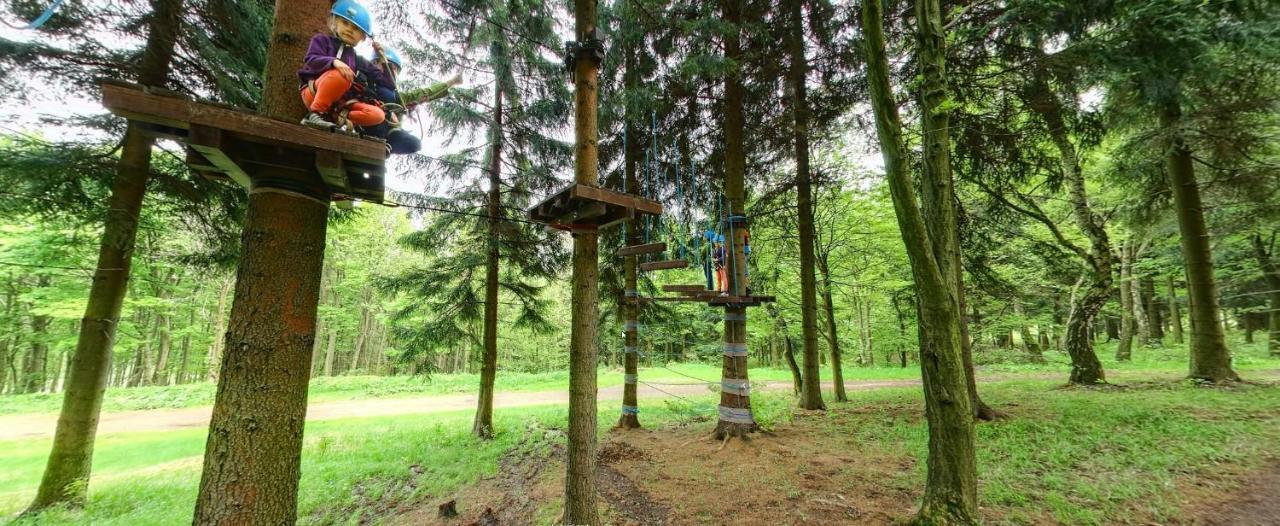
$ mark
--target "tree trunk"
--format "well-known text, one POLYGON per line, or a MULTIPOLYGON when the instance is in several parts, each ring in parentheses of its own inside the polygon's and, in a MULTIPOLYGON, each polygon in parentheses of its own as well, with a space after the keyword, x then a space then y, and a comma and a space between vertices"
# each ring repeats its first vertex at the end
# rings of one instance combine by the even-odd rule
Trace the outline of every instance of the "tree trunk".
MULTIPOLYGON (((297 495, 311 353, 314 339, 330 194, 315 170, 301 171, 248 162, 244 165, 252 181, 223 362, 211 419, 194 517, 194 524, 291 524, 297 520, 297 495), (264 186, 286 180, 290 190, 280 191, 264 186)), ((261 114, 292 123, 301 118, 305 108, 298 101, 296 66, 314 32, 326 31, 329 3, 316 0, 277 0, 264 77, 261 114)))
POLYGON ((1133 240, 1123 242, 1120 248, 1121 254, 1120 285, 1121 323, 1120 333, 1115 356, 1117 361, 1128 361, 1131 357, 1131 348, 1136 332, 1132 290, 1133 240))
POLYGON ((194 326, 196 322, 195 310, 193 308, 189 313, 187 324, 188 331, 184 331, 180 344, 180 360, 178 369, 170 380, 170 384, 182 384, 187 383, 187 376, 188 362, 190 347, 190 328, 194 326))
POLYGON ((1173 276, 1169 275, 1167 278, 1167 290, 1168 294, 1167 301, 1169 308, 1169 317, 1170 327, 1175 344, 1183 344, 1184 342, 1181 315, 1181 310, 1178 301, 1173 276))
MULTIPOLYGON (((1265 280, 1270 290, 1269 296, 1268 331, 1268 352, 1270 357, 1280 357, 1280 264, 1274 260, 1276 233, 1272 232, 1269 242, 1264 243, 1260 234, 1254 233, 1251 239, 1255 252, 1255 256, 1264 275, 1265 280)), ((1171 305, 1175 305, 1172 290, 1172 278, 1169 280, 1171 305)))
MULTIPOLYGON (((1020 338, 1027 353, 1029 361, 1036 363, 1044 363, 1044 359, 1040 342, 1032 336, 1026 323, 1020 322, 1019 327, 1020 338)), ((1015 313, 1020 319, 1024 319, 1025 313, 1022 304, 1020 300, 1015 300, 1014 305, 1014 309, 1015 313)))
POLYGON ((226 304, 234 283, 233 279, 222 279, 215 316, 214 330, 206 364, 207 368, 207 379, 214 382, 218 380, 226 328, 226 317, 227 313, 226 304))
POLYGON ((1153 344, 1161 345, 1164 336, 1163 325, 1163 317, 1161 314, 1159 298, 1155 295, 1154 283, 1153 279, 1148 275, 1140 279, 1141 293, 1145 311, 1148 317, 1148 324, 1153 344))
MULTIPOLYGON (((954 262, 947 254, 955 247, 946 247, 945 222, 927 225, 916 203, 911 178, 907 171, 908 154, 902 139, 901 125, 889 80, 889 69, 883 33, 883 16, 880 2, 862 2, 861 16, 869 88, 890 191, 916 287, 921 361, 929 439, 925 493, 916 522, 927 524, 972 524, 977 520, 975 439, 973 399, 965 395, 967 382, 960 330, 962 320, 954 282, 944 272, 944 262, 954 262), (932 247, 940 241, 945 251, 941 258, 932 247), (932 239, 930 230, 940 239, 932 239)), ((921 0, 916 4, 923 112, 926 164, 938 161, 936 154, 945 152, 947 115, 938 108, 945 95, 943 33, 940 9, 937 0, 921 0)), ((922 189, 946 183, 935 179, 943 167, 935 165, 921 182, 922 189)))
POLYGON ((803 0, 790 0, 787 7, 791 17, 789 44, 790 57, 789 80, 792 95, 793 135, 796 163, 797 215, 798 221, 802 335, 804 386, 799 402, 801 408, 811 410, 826 410, 821 388, 817 331, 817 290, 815 274, 814 234, 814 216, 809 168, 808 136, 809 118, 806 97, 807 60, 805 56, 803 0))
MULTIPOLYGON (((573 233, 573 255, 572 259, 569 406, 566 485, 563 524, 598 526, 600 522, 596 505, 596 494, 597 364, 598 358, 597 341, 598 233, 593 229, 581 229, 573 233)), ((579 54, 574 65, 575 105, 575 183, 596 186, 598 175, 598 64, 585 54, 579 54)), ((595 0, 575 0, 575 35, 578 42, 596 38, 597 5, 595 0)))
POLYGON ((848 400, 843 380, 842 363, 842 354, 839 341, 834 310, 834 304, 832 296, 832 283, 830 277, 829 265, 824 257, 820 261, 820 267, 823 283, 822 292, 824 303, 824 310, 826 315, 827 335, 831 355, 833 392, 835 399, 840 402, 847 402, 848 400))
POLYGON ((1205 223, 1199 188, 1195 178, 1191 149, 1186 145, 1179 129, 1183 126, 1181 109, 1177 102, 1168 102, 1160 111, 1161 128, 1174 134, 1168 147, 1166 172, 1169 178, 1181 235, 1182 249, 1188 278, 1187 283, 1189 297, 1193 298, 1190 316, 1196 321, 1193 328, 1189 377, 1215 383, 1239 381, 1239 377, 1231 367, 1231 355, 1226 345, 1220 318, 1217 287, 1214 276, 1209 234, 1205 223))
MULTIPOLYGON (((48 345, 46 341, 47 328, 50 322, 50 317, 41 315, 31 315, 31 335, 30 349, 27 360, 24 365, 23 393, 37 393, 43 390, 47 377, 48 345)), ((47 277, 41 276, 42 287, 47 283, 47 277)))
MULTIPOLYGON (((477 408, 472 431, 478 438, 487 439, 493 438, 493 403, 498 351, 497 347, 499 306, 499 246, 501 203, 501 160, 503 141, 503 90, 496 85, 494 91, 493 121, 489 139, 490 145, 489 189, 487 197, 488 229, 488 248, 486 256, 485 300, 483 336, 483 352, 477 408)), ((496 41, 492 44, 491 54, 501 54, 501 45, 496 41)))
MULTIPOLYGON (((724 102, 723 119, 724 141, 724 197, 728 201, 726 274, 728 293, 733 296, 744 295, 746 287, 746 261, 743 249, 747 233, 746 223, 736 219, 745 217, 745 185, 746 154, 744 139, 744 91, 742 85, 742 68, 736 66, 724 76, 724 102)), ((714 435, 718 440, 730 437, 743 437, 759 428, 751 412, 747 357, 746 308, 726 305, 724 316, 724 354, 722 364, 722 383, 719 417, 714 435)), ((743 18, 743 0, 721 0, 722 17, 728 28, 723 38, 724 57, 735 65, 742 58, 741 37, 743 18)))
MULTIPOLYGON (((638 418, 638 319, 639 311, 638 294, 637 255, 624 257, 624 295, 621 308, 623 315, 624 335, 624 382, 621 412, 616 427, 623 429, 637 429, 642 427, 638 418)), ((624 189, 628 194, 641 195, 645 190, 641 188, 637 171, 641 155, 641 145, 638 139, 640 134, 637 124, 642 117, 632 103, 627 103, 624 109, 624 189)), ((630 91, 638 88, 640 75, 637 69, 639 59, 635 46, 630 46, 626 52, 624 77, 625 89, 630 91)), ((625 245, 639 245, 642 241, 640 226, 634 221, 629 221, 624 224, 625 245)))
MULTIPOLYGON (((1072 362, 1072 369, 1069 379, 1072 384, 1090 384, 1105 382, 1105 373, 1093 347, 1093 340, 1090 330, 1099 312, 1111 296, 1113 265, 1111 244, 1105 228, 1104 220, 1095 213, 1090 206, 1077 150, 1070 140, 1059 99, 1050 86, 1043 69, 1036 69, 1028 100, 1030 108, 1042 117, 1059 154, 1063 178, 1068 188, 1074 218, 1077 225, 1089 240, 1089 250, 1075 249, 1089 267, 1089 287, 1076 305, 1072 306, 1073 315, 1068 318, 1064 344, 1072 362)), ((1076 246, 1060 240, 1070 250, 1076 246)))
MULTIPOLYGON (((156 363, 150 380, 152 385, 162 385, 166 380, 169 364, 169 356, 172 350, 172 323, 167 306, 157 313, 157 329, 159 342, 156 363)), ((171 277, 164 279, 158 291, 157 297, 162 300, 167 300, 172 296, 168 285, 171 277)))
MULTIPOLYGON (((80 506, 86 502, 95 437, 102 400, 110 367, 112 348, 130 272, 138 222, 147 180, 153 140, 129 125, 126 129, 122 150, 108 201, 104 230, 88 299, 71 365, 70 376, 54 438, 53 445, 37 495, 27 512, 35 512, 59 503, 80 506)), ((140 62, 138 80, 144 85, 165 86, 183 9, 182 0, 154 0, 145 50, 140 62)))

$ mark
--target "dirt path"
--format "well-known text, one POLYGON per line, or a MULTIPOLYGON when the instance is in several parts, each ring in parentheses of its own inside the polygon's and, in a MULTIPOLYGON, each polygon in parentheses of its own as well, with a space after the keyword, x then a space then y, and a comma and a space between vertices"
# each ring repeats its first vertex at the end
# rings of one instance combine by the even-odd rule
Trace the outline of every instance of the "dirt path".
POLYGON ((1197 517, 1191 524, 1207 526, 1269 526, 1280 525, 1280 460, 1273 460, 1264 468, 1249 476, 1239 488, 1231 492, 1231 497, 1226 500, 1197 513, 1197 517))
MULTIPOLYGON (((320 402, 309 405, 307 415, 308 421, 444 412, 473 409, 478 401, 474 394, 459 395, 441 395, 420 397, 320 402)), ((202 428, 208 425, 212 410, 211 406, 191 408, 130 411, 102 413, 98 430, 99 435, 125 432, 156 431, 202 428)), ((8 440, 51 436, 56 428, 57 414, 22 414, 0 416, 0 440, 8 440)), ((495 408, 567 404, 568 400, 567 390, 530 392, 500 392, 495 395, 495 408)), ((643 399, 660 399, 674 396, 696 396, 710 393, 705 385, 658 385, 659 390, 641 383, 638 387, 638 395, 643 399)), ((862 390, 920 385, 918 380, 885 380, 876 381, 846 382, 846 390, 862 390)), ((617 401, 622 399, 622 385, 600 388, 597 400, 617 401)), ((764 389, 771 390, 791 389, 791 382, 769 382, 764 389)))

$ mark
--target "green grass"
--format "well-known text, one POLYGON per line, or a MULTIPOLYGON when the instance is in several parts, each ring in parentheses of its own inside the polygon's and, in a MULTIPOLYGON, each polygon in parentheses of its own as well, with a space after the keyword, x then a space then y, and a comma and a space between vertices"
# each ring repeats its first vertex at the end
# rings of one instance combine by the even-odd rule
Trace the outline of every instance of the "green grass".
MULTIPOLYGON (((1214 477, 1248 470, 1280 454, 1280 385, 1246 385, 1228 389, 1199 387, 1188 381, 1154 382, 1119 388, 1066 388, 1051 380, 1019 380, 988 384, 982 391, 985 400, 1011 417, 978 426, 977 450, 980 479, 980 506, 999 513, 999 523, 1029 523, 1092 524, 1128 523, 1136 511, 1162 522, 1180 518, 1178 483, 1184 477, 1214 477)), ((828 432, 833 448, 870 448, 889 456, 905 454, 916 460, 915 468, 883 483, 897 488, 919 488, 923 480, 928 433, 919 411, 921 393, 911 389, 887 389, 852 393, 849 402, 835 407, 874 407, 878 411, 827 415, 828 432)))
MULTIPOLYGON (((312 403, 332 401, 474 393, 479 383, 479 374, 438 374, 429 376, 350 376, 322 377, 311 380, 309 398, 312 403)), ((185 385, 107 389, 102 410, 109 412, 117 411, 212 406, 216 387, 212 382, 185 385)), ((495 390, 506 392, 530 392, 568 389, 568 372, 538 373, 506 373, 500 370, 495 383, 495 390)), ((719 381, 721 367, 697 363, 672 364, 641 369, 640 374, 646 381, 678 383, 696 382, 693 378, 719 381)), ((59 411, 62 401, 62 394, 31 394, 0 396, 0 415, 32 413, 51 413, 59 411)), ((886 379, 914 379, 919 377, 918 368, 858 368, 845 366, 846 381, 886 379)), ((784 369, 754 368, 749 373, 754 381, 791 381, 790 371, 784 369)), ((615 386, 624 383, 622 370, 610 368, 599 370, 599 387, 615 386)), ((823 367, 823 376, 829 378, 830 370, 823 367)))
MULTIPOLYGON (((408 502, 425 495, 438 495, 495 473, 499 457, 514 447, 545 448, 545 440, 564 441, 563 433, 551 430, 565 427, 564 407, 541 406, 495 411, 496 438, 491 441, 478 441, 470 435, 471 412, 453 412, 420 417, 387 417, 311 422, 307 424, 299 497, 300 524, 357 524, 362 515, 374 513, 383 501, 408 502), (411 465, 420 467, 423 473, 411 477, 411 465)), ((198 482, 205 431, 190 431, 116 434, 98 438, 88 505, 83 511, 51 510, 35 520, 18 521, 14 524, 39 524, 152 525, 190 523, 198 482)), ((0 441, 0 514, 3 518, 19 513, 34 495, 51 439, 0 441)), ((690 402, 674 401, 645 408, 645 422, 710 421, 716 402, 709 395, 690 402)), ((788 396, 771 393, 756 397, 756 410, 761 423, 769 427, 788 418, 791 403, 788 396)), ((600 431, 602 436, 616 420, 618 408, 612 403, 600 408, 600 431)))

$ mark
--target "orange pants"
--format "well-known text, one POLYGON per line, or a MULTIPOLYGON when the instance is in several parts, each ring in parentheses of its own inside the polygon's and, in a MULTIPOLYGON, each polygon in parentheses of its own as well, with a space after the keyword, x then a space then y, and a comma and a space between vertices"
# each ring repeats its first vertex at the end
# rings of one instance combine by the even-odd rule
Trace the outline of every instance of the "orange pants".
POLYGON ((723 292, 727 292, 727 283, 725 271, 725 267, 721 266, 716 269, 717 287, 717 291, 723 292))
POLYGON ((352 82, 345 78, 335 69, 330 69, 302 89, 301 94, 303 100, 311 111, 322 114, 327 113, 337 104, 341 104, 351 122, 359 126, 375 126, 385 121, 385 115, 381 108, 374 105, 353 101, 347 101, 343 105, 342 96, 351 88, 352 82))

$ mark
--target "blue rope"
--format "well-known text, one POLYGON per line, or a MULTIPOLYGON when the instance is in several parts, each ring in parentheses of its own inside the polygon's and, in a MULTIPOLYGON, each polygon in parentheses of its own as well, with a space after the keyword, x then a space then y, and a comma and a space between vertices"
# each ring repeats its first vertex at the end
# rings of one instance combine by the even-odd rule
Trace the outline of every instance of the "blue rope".
POLYGON ((5 22, 5 25, 16 29, 27 30, 36 30, 45 24, 53 15, 58 8, 62 4, 64 0, 55 0, 42 14, 32 21, 24 26, 19 27, 5 22))

